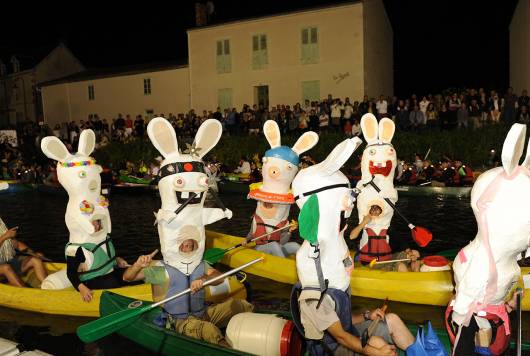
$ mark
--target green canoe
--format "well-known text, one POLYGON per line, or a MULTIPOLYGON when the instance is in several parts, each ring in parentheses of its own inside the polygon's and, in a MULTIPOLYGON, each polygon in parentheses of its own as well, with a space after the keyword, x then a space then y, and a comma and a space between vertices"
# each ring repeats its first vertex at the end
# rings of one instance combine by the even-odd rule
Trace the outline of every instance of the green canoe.
POLYGON ((471 193, 472 187, 443 187, 421 186, 395 186, 399 196, 432 196, 437 195, 450 197, 463 198, 469 197, 471 193))
POLYGON ((142 184, 149 185, 152 181, 152 179, 150 178, 142 178, 131 175, 126 175, 122 174, 120 175, 119 176, 119 181, 123 183, 127 183, 142 184))
MULTIPOLYGON (((160 308, 157 308, 145 313, 135 321, 119 331, 118 333, 136 343, 157 354, 164 355, 195 355, 199 356, 216 355, 250 355, 241 351, 219 347, 215 345, 181 335, 167 329, 156 326, 152 321, 160 312, 160 308)), ((107 291, 104 291, 101 296, 100 303, 100 313, 102 317, 128 308, 131 303, 136 300, 107 291)), ((434 329, 443 345, 450 354, 451 348, 450 341, 446 331, 443 329, 434 329)), ((413 334, 416 335, 418 325, 407 325, 413 334)), ((522 350, 530 350, 530 343, 523 342, 522 350)), ((283 317, 288 318, 289 316, 282 312, 277 313, 283 317)), ((513 341, 510 348, 515 349, 515 344, 513 341)), ((401 351, 399 355, 405 355, 401 351)), ((149 304, 151 302, 142 302, 149 304)))

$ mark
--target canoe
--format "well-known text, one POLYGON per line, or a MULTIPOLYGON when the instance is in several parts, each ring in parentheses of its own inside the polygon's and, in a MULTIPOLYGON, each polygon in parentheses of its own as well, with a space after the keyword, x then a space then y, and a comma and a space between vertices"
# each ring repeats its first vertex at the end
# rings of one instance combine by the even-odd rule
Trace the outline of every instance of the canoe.
MULTIPOLYGON (((408 303, 443 306, 447 305, 453 295, 452 271, 426 272, 412 272, 404 273, 375 270, 356 264, 351 276, 351 291, 353 296, 381 299, 389 298, 389 300, 408 303)), ((296 266, 294 256, 286 258, 268 255, 264 262, 250 266, 245 271, 249 273, 283 283, 294 284, 297 280, 296 266)), ((239 248, 226 253, 220 262, 231 267, 236 267, 261 256, 262 253, 250 248, 239 248)), ((233 236, 207 230, 206 234, 207 248, 212 247, 224 249, 235 245, 243 241, 243 238, 233 236)), ((523 310, 530 311, 530 293, 526 293, 523 300, 523 310)), ((530 274, 530 267, 522 267, 522 275, 530 274)), ((522 278, 518 285, 523 286, 522 278)))
POLYGON ((121 174, 123 175, 119 175, 119 181, 122 183, 129 183, 140 184, 149 185, 152 181, 154 179, 150 178, 142 178, 130 175, 125 175, 121 174))
MULTIPOLYGON (((47 314, 76 316, 99 317, 99 304, 101 295, 104 290, 94 290, 93 299, 89 304, 82 301, 79 293, 73 287, 60 290, 45 290, 38 288, 21 288, 8 285, 4 283, 0 283, 0 306, 17 309, 47 314)), ((138 284, 110 290, 111 292, 141 300, 152 301, 151 284, 138 284)), ((246 289, 241 283, 237 283, 237 287, 231 289, 229 295, 239 298, 246 298, 246 289)), ((45 267, 49 273, 53 273, 67 267, 64 263, 45 263, 45 267)), ((32 271, 25 278, 25 282, 32 286, 38 286, 38 283, 32 271)), ((221 298, 217 296, 212 297, 212 289, 208 286, 207 293, 207 297, 209 301, 216 301, 221 298)))
MULTIPOLYGON (((199 356, 208 355, 247 355, 249 354, 233 349, 222 348, 209 343, 184 336, 170 330, 156 326, 152 321, 160 312, 160 308, 156 308, 145 313, 135 321, 118 331, 119 334, 127 338, 153 352, 160 355, 195 355, 199 356)), ((104 292, 100 300, 100 311, 102 316, 109 315, 129 308, 134 299, 129 298, 109 292, 104 292)), ((447 352, 450 353, 451 346, 447 332, 443 329, 434 329, 447 352)), ((291 319, 289 314, 284 312, 274 312, 285 319, 291 319)), ((414 336, 418 328, 416 325, 407 325, 414 336)), ((523 350, 529 350, 530 346, 528 343, 523 343, 523 350)), ((290 352, 290 356, 298 356, 290 352)), ((401 351, 399 355, 405 355, 401 351)))
POLYGON ((12 193, 24 191, 29 191, 35 189, 36 185, 34 184, 28 183, 24 183, 19 180, 0 180, 0 183, 6 183, 9 185, 7 189, 1 190, 0 189, 0 193, 12 193))
POLYGON ((462 198, 470 197, 472 187, 443 187, 421 186, 395 186, 395 188, 398 192, 399 196, 433 196, 435 195, 451 197, 462 198))

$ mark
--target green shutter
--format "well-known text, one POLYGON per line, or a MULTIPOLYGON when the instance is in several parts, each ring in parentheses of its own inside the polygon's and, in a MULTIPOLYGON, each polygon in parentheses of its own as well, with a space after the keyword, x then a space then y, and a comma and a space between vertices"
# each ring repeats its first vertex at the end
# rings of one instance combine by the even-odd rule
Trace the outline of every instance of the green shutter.
POLYGON ((319 56, 318 33, 318 28, 316 27, 302 29, 301 50, 301 64, 314 64, 319 62, 319 56))
POLYGON ((305 102, 305 100, 314 101, 316 101, 320 100, 320 81, 316 80, 318 81, 306 81, 302 82, 302 102, 305 102))
POLYGON ((267 51, 267 38, 264 34, 262 35, 254 35, 252 38, 252 70, 263 69, 268 64, 267 51))
POLYGON ((224 40, 216 41, 216 63, 217 73, 230 73, 231 71, 230 45, 228 39, 224 40))
POLYGON ((218 90, 218 105, 221 109, 222 110, 226 109, 230 109, 233 107, 232 102, 232 92, 233 92, 232 88, 224 88, 218 90))

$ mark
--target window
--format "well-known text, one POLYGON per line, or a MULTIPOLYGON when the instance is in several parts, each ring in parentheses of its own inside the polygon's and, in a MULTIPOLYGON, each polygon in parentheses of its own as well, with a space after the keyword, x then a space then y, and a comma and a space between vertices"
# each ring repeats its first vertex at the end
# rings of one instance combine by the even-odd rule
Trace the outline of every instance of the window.
POLYGON ((151 82, 150 78, 145 78, 144 81, 144 95, 151 95, 151 82))
POLYGON ((267 37, 264 33, 260 35, 254 35, 252 38, 252 69, 256 70, 265 68, 268 63, 267 46, 267 37))
POLYGON ((302 102, 305 102, 305 100, 314 101, 319 101, 320 99, 320 81, 316 80, 317 81, 303 81, 302 84, 302 102))
POLYGON ((216 65, 218 73, 230 73, 231 71, 230 43, 228 39, 224 39, 226 40, 221 40, 217 41, 216 46, 216 65))
POLYGON ((301 60, 302 64, 313 64, 319 62, 319 56, 318 33, 318 27, 310 27, 302 29, 301 34, 301 60))
POLYGON ((88 99, 91 100, 95 100, 95 98, 94 85, 90 84, 92 85, 88 85, 88 99))
POLYGON ((151 120, 154 116, 154 109, 146 109, 145 112, 145 117, 147 121, 151 120))
POLYGON ((222 110, 227 109, 231 110, 232 106, 233 108, 232 101, 232 96, 233 92, 232 88, 224 88, 218 90, 218 105, 221 109, 222 110))

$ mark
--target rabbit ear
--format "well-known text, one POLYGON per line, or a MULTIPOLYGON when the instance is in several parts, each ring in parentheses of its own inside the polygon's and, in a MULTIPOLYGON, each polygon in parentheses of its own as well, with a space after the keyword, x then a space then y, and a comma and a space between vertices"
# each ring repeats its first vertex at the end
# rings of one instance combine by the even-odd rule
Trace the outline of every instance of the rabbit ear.
POLYGON ((49 136, 41 139, 41 148, 43 152, 48 158, 61 162, 65 162, 70 155, 65 145, 57 137, 53 136, 49 136))
POLYGON ((526 133, 526 126, 521 124, 513 124, 505 139, 502 150, 501 158, 504 170, 509 176, 517 167, 524 148, 525 137, 526 133))
POLYGON ((377 120, 373 114, 367 113, 362 116, 360 124, 362 129, 363 135, 368 144, 370 144, 378 140, 378 125, 377 120))
POLYGON ((169 122, 165 119, 160 117, 156 117, 151 120, 148 125, 147 128, 148 135, 152 143, 159 152, 166 158, 171 155, 178 156, 179 154, 178 147, 178 143, 175 132, 173 128, 169 122))
POLYGON ((222 134, 222 125, 218 120, 214 119, 208 119, 200 126, 195 137, 194 143, 195 141, 196 148, 201 148, 197 152, 200 158, 204 157, 218 142, 222 134))
POLYGON ((388 118, 384 118, 380 120, 379 125, 379 138, 381 142, 386 143, 390 143, 392 139, 395 132, 395 125, 393 121, 388 118))
POLYGON ((334 173, 340 169, 350 157, 355 150, 359 147, 362 142, 362 140, 357 137, 353 137, 355 138, 345 140, 336 146, 333 150, 327 157, 324 161, 318 164, 318 170, 325 175, 330 175, 334 173))
POLYGON ((293 147, 293 151, 299 155, 306 151, 310 150, 312 148, 317 144, 319 137, 315 132, 310 131, 305 133, 296 141, 296 142, 293 147))
POLYGON ((90 129, 86 129, 81 132, 79 139, 78 149, 78 153, 88 156, 92 153, 95 147, 95 142, 96 140, 94 132, 90 129))
POLYGON ((281 140, 280 131, 277 123, 273 120, 267 120, 264 124, 263 131, 265 136, 271 147, 272 148, 279 147, 281 144, 281 140))

